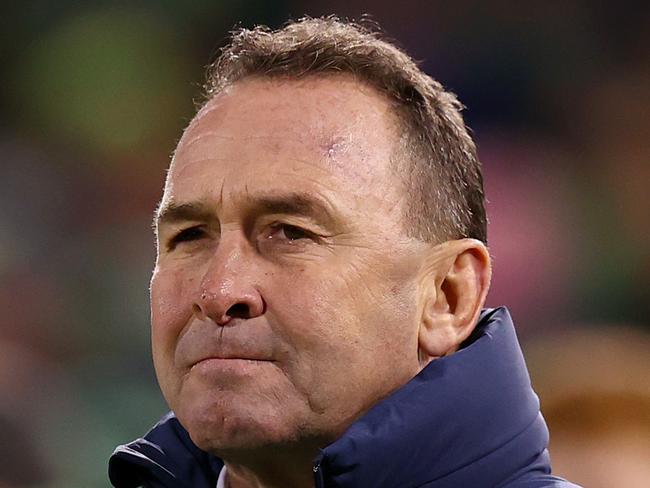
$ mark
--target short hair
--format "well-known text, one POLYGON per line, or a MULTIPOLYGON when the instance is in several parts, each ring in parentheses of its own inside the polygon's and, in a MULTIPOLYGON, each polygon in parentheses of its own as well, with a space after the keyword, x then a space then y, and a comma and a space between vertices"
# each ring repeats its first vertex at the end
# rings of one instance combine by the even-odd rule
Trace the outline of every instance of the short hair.
POLYGON ((407 234, 430 243, 467 237, 487 242, 487 230, 482 173, 475 146, 460 112, 464 108, 453 93, 444 90, 441 84, 420 70, 415 61, 394 44, 383 39, 378 29, 330 16, 318 18, 305 17, 288 23, 276 31, 262 25, 251 29, 242 28, 232 32, 230 40, 216 60, 208 67, 204 104, 229 85, 248 77, 263 77, 297 79, 321 75, 349 74, 373 87, 386 96, 393 106, 404 134, 398 134, 395 158, 407 192, 405 203, 405 225, 407 234))

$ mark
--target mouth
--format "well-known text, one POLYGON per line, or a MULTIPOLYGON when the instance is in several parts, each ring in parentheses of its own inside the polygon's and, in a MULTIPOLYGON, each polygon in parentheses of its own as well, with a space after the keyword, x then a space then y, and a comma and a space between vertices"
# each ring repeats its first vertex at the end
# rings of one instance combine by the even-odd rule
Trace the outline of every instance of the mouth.
POLYGON ((266 364, 274 363, 274 361, 266 359, 239 357, 218 357, 214 356, 204 358, 196 362, 191 366, 190 371, 195 371, 201 373, 219 372, 224 373, 247 373, 266 364))

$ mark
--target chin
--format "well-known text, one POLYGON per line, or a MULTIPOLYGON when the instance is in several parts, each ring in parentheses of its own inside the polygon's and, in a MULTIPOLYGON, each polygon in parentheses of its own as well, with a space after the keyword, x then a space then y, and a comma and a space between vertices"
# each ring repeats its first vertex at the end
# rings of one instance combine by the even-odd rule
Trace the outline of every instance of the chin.
POLYGON ((228 452, 255 450, 294 443, 300 439, 301 427, 296 420, 301 417, 291 414, 290 408, 280 409, 265 404, 259 399, 242 402, 229 398, 193 406, 176 412, 179 420, 189 433, 192 440, 201 450, 219 455, 228 452))

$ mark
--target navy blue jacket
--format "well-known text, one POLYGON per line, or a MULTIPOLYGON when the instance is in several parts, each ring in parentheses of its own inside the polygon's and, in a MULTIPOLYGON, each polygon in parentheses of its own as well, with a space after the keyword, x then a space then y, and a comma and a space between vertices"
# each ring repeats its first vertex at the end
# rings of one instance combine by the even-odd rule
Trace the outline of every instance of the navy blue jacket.
MULTIPOLYGON (((322 450, 314 462, 315 487, 320 488, 493 488, 567 488, 576 486, 550 475, 550 463, 547 449, 548 431, 540 412, 538 399, 533 391, 509 313, 505 308, 484 311, 473 334, 457 353, 432 362, 407 384, 376 405, 350 426, 340 438, 322 450)), ((191 488, 214 488, 223 461, 196 448, 174 415, 170 412, 143 438, 116 449, 109 462, 109 477, 116 488, 128 488, 140 486, 156 488, 186 487, 191 488)))

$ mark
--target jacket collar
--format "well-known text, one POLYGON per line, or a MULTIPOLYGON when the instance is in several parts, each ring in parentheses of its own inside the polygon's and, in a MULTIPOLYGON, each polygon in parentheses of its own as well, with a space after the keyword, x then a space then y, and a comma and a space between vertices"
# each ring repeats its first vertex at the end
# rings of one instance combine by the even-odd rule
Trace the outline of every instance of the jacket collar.
POLYGON ((119 488, 133 488, 144 486, 155 488, 214 488, 220 471, 224 464, 221 460, 202 451, 194 445, 187 432, 178 421, 173 412, 168 412, 145 436, 125 445, 117 446, 109 460, 109 477, 112 484, 119 488))
MULTIPOLYGON (((411 381, 379 403, 359 419, 336 441, 322 450, 315 463, 317 485, 341 487, 371 487, 422 486, 440 488, 464 486, 496 486, 513 479, 550 472, 547 450, 548 432, 539 411, 539 402, 533 391, 509 313, 505 308, 484 311, 472 336, 456 354, 433 361, 411 381)), ((110 478, 115 486, 126 488, 138 486, 138 481, 151 477, 158 483, 150 486, 212 488, 224 462, 199 450, 171 412, 143 438, 116 449, 109 463, 110 478)))
POLYGON ((511 478, 524 476, 535 471, 542 473, 550 472, 547 452, 548 432, 539 410, 539 401, 532 388, 510 315, 505 308, 483 311, 474 333, 459 351, 452 355, 433 361, 412 380, 373 408, 350 427, 343 436, 323 450, 317 462, 327 486, 347 487, 370 486, 376 487, 421 486, 436 488, 466 486, 497 486, 511 478))

